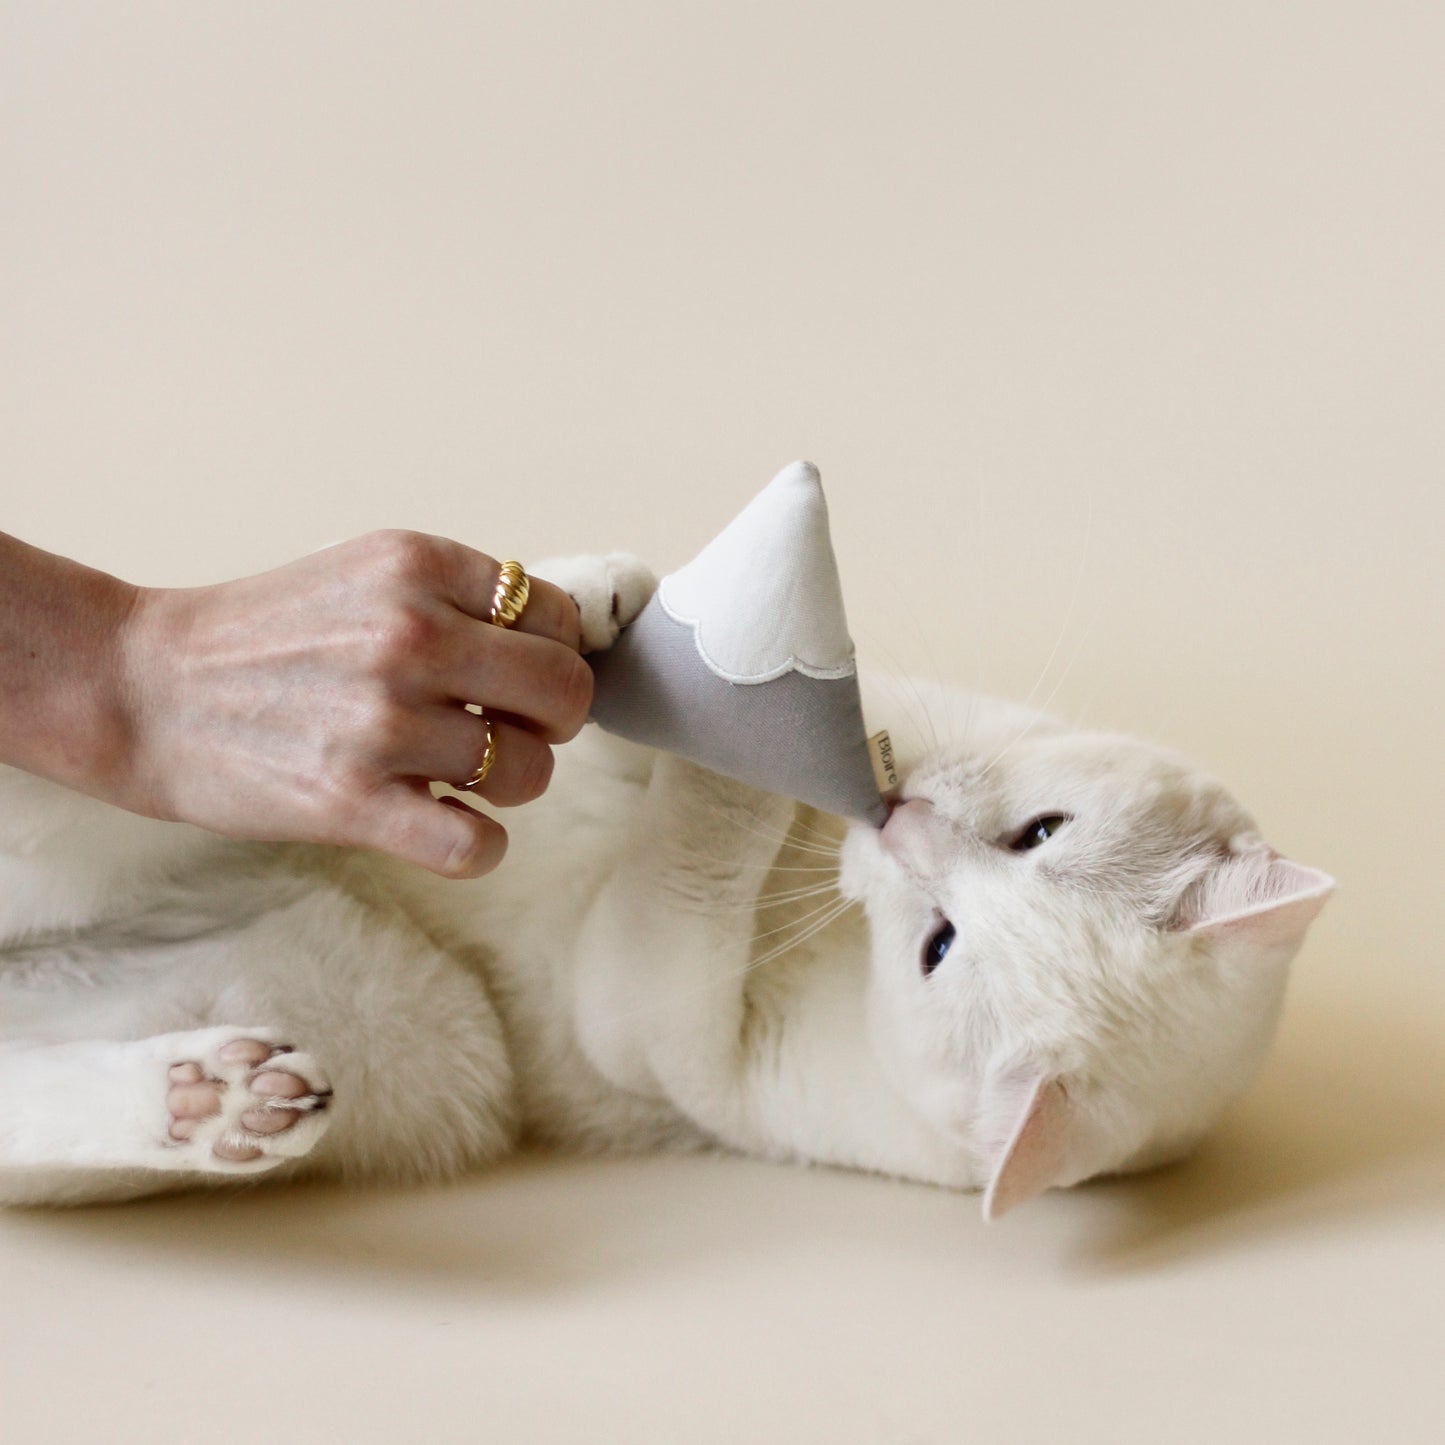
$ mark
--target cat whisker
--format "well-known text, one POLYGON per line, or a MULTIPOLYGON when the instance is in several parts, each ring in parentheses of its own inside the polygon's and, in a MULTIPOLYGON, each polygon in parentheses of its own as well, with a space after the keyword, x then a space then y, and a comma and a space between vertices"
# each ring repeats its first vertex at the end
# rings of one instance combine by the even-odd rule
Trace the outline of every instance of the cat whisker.
MULTIPOLYGON (((840 905, 835 902, 829 902, 810 910, 775 927, 753 935, 749 942, 749 947, 764 939, 774 936, 789 929, 805 925, 822 914, 838 910, 840 905)), ((841 900, 844 906, 850 904, 853 900, 841 900)))
POLYGON ((709 805, 709 811, 739 831, 775 844, 780 848, 785 844, 800 852, 835 858, 839 849, 837 844, 824 848, 791 838, 791 827, 778 831, 749 826, 744 820, 715 806, 709 805))
POLYGON ((920 735, 926 730, 932 741, 932 749, 937 750, 941 745, 934 719, 915 683, 903 668, 893 649, 875 638, 875 646, 888 657, 894 670, 877 676, 890 688, 893 700, 908 720, 917 728, 920 735), (902 690, 906 686, 912 698, 912 706, 903 695, 902 690))
POLYGON ((840 916, 856 905, 856 899, 840 899, 837 904, 814 912, 806 917, 817 919, 800 933, 760 956, 749 961, 748 971, 753 971, 803 943, 830 925, 840 916), (816 917, 821 912, 824 916, 816 917))
POLYGON ((757 907, 770 907, 786 901, 790 901, 817 895, 827 891, 836 891, 836 878, 828 881, 818 882, 781 890, 771 894, 760 895, 755 901, 757 907))
POLYGON ((1029 736, 1043 718, 1077 659, 1097 620, 1098 614, 1097 608, 1089 619, 1075 644, 1061 673, 1039 710, 1039 717, 1025 725, 1011 740, 997 751, 983 766, 980 776, 985 777, 1008 755, 1012 748, 1029 736))
POLYGON ((1057 680, 1042 705, 1041 710, 1046 712, 1069 675, 1092 631, 1098 615, 1097 608, 1085 626, 1074 646, 1057 680))
MULTIPOLYGON (((796 811, 782 829, 762 828, 753 825, 752 821, 707 802, 707 811, 739 832, 760 838, 776 846, 780 854, 785 849, 798 853, 831 859, 838 857, 842 844, 841 838, 834 832, 808 822, 796 811)), ((818 816, 827 817, 827 814, 819 812, 818 816)))
POLYGON ((689 912, 709 916, 755 912, 801 902, 827 894, 837 896, 836 879, 743 901, 720 905, 712 908, 691 908, 689 912))
MULTIPOLYGON (((1033 707, 1035 697, 1058 656, 1071 627, 1082 590, 1082 584, 1088 561, 1093 528, 1094 506, 1092 495, 1088 503, 1083 542, 1080 549, 1080 555, 1062 625, 1049 655, 1024 701, 1024 706, 1033 707)), ((1038 712, 1046 713, 1074 664, 1097 616, 1097 610, 1087 624, 1071 652, 1068 660, 1038 712)), ((1012 739, 984 763, 980 776, 986 777, 1010 750, 1032 732, 1036 724, 1031 721, 1012 739)))
POLYGON ((724 855, 705 853, 693 849, 689 855, 703 861, 724 864, 738 870, 760 871, 764 873, 775 872, 789 872, 836 876, 838 869, 836 860, 828 864, 807 864, 789 865, 775 864, 769 861, 757 862, 747 862, 735 860, 724 855))
MULTIPOLYGON (((742 977, 792 950, 829 926, 856 904, 857 900, 840 898, 836 904, 816 910, 793 923, 805 922, 807 926, 794 937, 786 939, 756 959, 751 959, 743 969, 726 975, 708 979, 678 995, 681 998, 697 998, 734 984, 742 977)), ((607 1017, 608 1023, 616 1023, 643 1016, 652 1009, 651 1002, 627 1009, 610 1012, 607 1017)))
MULTIPOLYGON (((942 744, 931 712, 919 691, 911 671, 900 666, 896 653, 885 645, 885 649, 892 657, 896 669, 889 681, 901 681, 909 690, 917 707, 918 713, 929 734, 932 751, 937 751, 942 744)), ((921 642, 927 658, 931 678, 936 683, 942 683, 943 679, 932 644, 919 619, 908 592, 903 590, 895 599, 921 642)))
POLYGON ((785 842, 795 832, 812 839, 819 844, 836 849, 839 845, 839 839, 836 830, 831 831, 821 827, 807 823, 800 817, 796 817, 785 836, 785 842))
POLYGON ((1089 556, 1093 527, 1094 505, 1092 496, 1089 497, 1084 538, 1080 550, 1080 556, 1062 626, 1049 656, 1024 701, 1025 706, 1032 706, 1037 692, 1047 676, 1068 634, 1082 590, 1082 584, 1089 556))

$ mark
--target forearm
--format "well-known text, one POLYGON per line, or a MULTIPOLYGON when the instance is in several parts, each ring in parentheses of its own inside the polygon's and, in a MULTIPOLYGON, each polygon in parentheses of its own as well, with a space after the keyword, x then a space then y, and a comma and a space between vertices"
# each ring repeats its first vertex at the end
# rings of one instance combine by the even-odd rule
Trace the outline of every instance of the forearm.
POLYGON ((97 796, 113 797, 126 769, 129 750, 129 713, 122 663, 122 638, 140 595, 140 590, 111 576, 0 534, 0 760, 97 796))
POLYGON ((496 821, 452 798, 434 799, 430 781, 472 779, 488 751, 497 761, 475 793, 500 807, 528 801, 544 789, 551 772, 550 745, 572 738, 587 718, 592 675, 578 653, 580 626, 575 603, 557 588, 539 579, 514 627, 495 626, 489 621, 500 570, 496 561, 445 539, 394 531, 353 539, 259 576, 188 589, 142 589, 0 534, 0 760, 152 818, 189 822, 234 837, 379 848, 452 877, 475 876, 497 865, 506 834, 496 821), (485 723, 464 708, 466 702, 488 709, 485 723))

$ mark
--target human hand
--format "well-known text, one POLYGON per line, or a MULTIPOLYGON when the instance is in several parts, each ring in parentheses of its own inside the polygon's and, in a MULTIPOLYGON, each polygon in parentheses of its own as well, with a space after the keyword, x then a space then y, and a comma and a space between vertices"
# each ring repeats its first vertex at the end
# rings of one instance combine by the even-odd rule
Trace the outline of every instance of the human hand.
POLYGON ((545 790, 553 765, 551 745, 572 739, 587 718, 593 678, 580 656, 577 606, 558 587, 533 578, 528 605, 513 629, 487 623, 498 571, 495 560, 446 539, 405 532, 377 532, 324 550, 263 575, 196 589, 141 591, 123 630, 121 675, 128 737, 107 796, 122 806, 156 817, 189 821, 231 836, 330 843, 379 849, 451 877, 474 877, 496 867, 507 845, 503 827, 455 798, 432 798, 431 780, 461 784, 475 772, 484 752, 487 726, 463 704, 484 706, 496 741, 496 762, 476 792, 497 806, 525 803, 545 790))

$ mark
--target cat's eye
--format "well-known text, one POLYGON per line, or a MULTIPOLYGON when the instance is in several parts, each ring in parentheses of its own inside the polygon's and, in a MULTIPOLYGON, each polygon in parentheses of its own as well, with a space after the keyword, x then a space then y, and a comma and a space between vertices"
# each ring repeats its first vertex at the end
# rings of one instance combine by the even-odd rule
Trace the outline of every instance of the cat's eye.
POLYGON ((1047 841, 1066 824, 1070 821, 1070 815, 1059 813, 1052 813, 1039 816, 1030 821, 1025 827, 1009 841, 1008 845, 1011 850, 1017 852, 1029 851, 1040 846, 1047 841))
POLYGON ((925 946, 922 958, 922 970, 925 976, 930 976, 950 950, 956 931, 953 925, 945 920, 933 933, 925 946))

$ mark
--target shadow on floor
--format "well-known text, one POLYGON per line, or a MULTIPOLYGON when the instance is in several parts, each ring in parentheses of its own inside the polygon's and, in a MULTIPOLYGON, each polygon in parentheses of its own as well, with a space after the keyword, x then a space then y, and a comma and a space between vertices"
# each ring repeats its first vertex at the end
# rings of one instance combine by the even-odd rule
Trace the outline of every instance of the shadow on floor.
POLYGON ((1262 1080, 1233 1108, 1194 1159, 1153 1175, 1085 1186, 1086 1192, 1121 1206, 1081 1250, 1077 1261, 1087 1270, 1115 1271, 1154 1268, 1198 1254, 1251 1246, 1287 1233, 1297 1235, 1382 1219, 1445 1214, 1445 1091, 1440 1085, 1441 1033, 1409 1018, 1333 1009, 1314 1001, 1290 1010, 1289 1021, 1262 1080))
POLYGON ((526 1156, 451 1186, 358 1190, 319 1184, 165 1198, 126 1205, 15 1213, 5 1223, 42 1247, 131 1255, 148 1270, 184 1254, 191 1263, 232 1273, 319 1277, 328 1289, 366 1288, 384 1278, 416 1292, 500 1296, 568 1291, 611 1278, 669 1274, 710 1256, 756 1263, 810 1249, 904 1253, 903 1238, 957 1239, 955 1263, 970 1270, 1061 1270, 1086 1277, 1168 1269, 1195 1258, 1252 1249, 1283 1238, 1442 1211, 1445 1202, 1445 1093, 1439 1086, 1440 1038, 1417 1022, 1308 1002, 1293 1008, 1266 1074, 1191 1161, 1152 1175, 1102 1182, 1040 1200, 996 1227, 979 1224, 978 1202, 942 1191, 834 1171, 793 1169, 720 1156, 583 1159, 526 1156))

